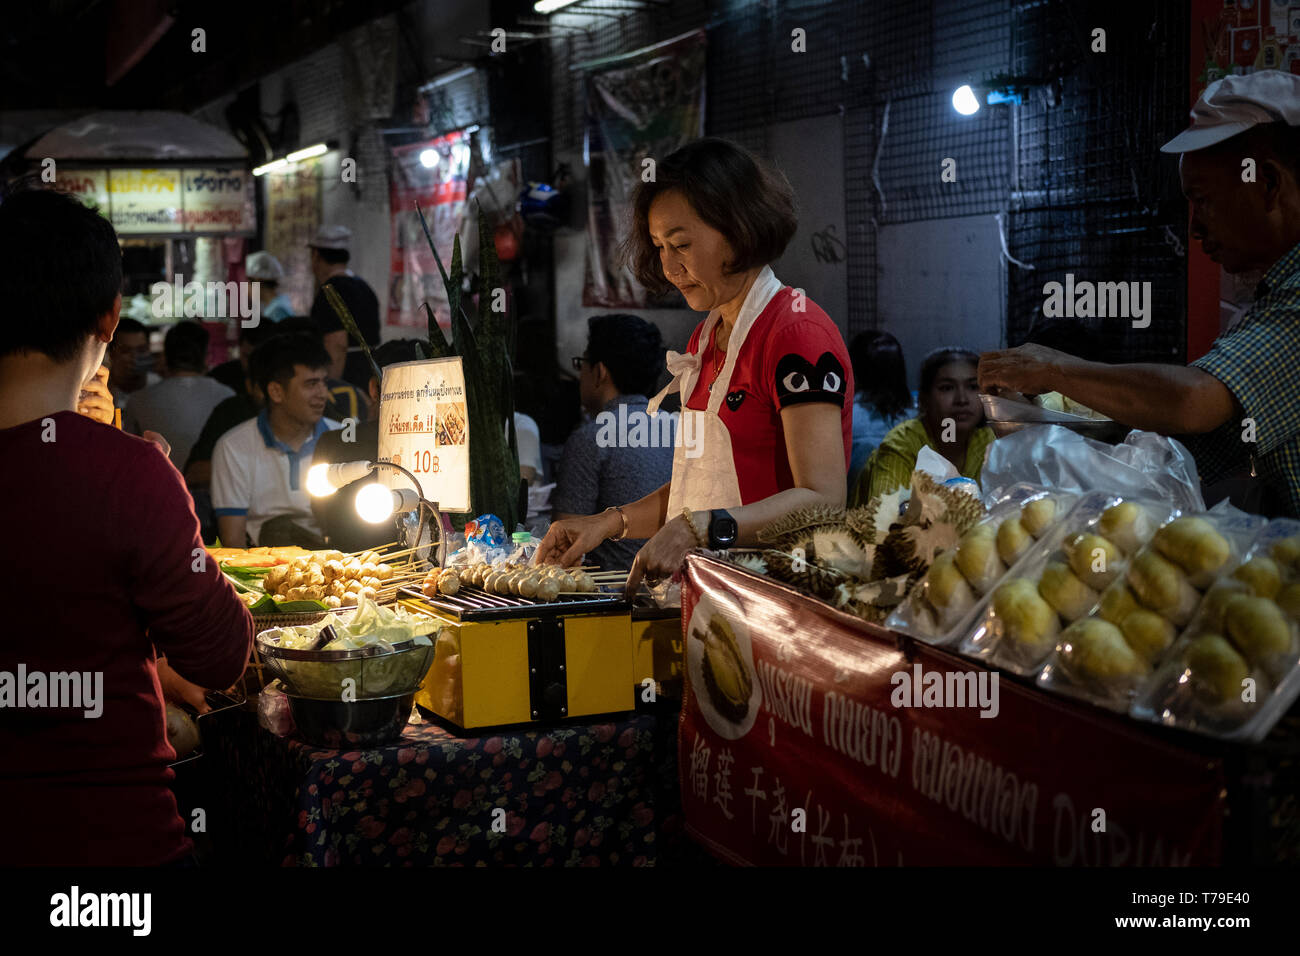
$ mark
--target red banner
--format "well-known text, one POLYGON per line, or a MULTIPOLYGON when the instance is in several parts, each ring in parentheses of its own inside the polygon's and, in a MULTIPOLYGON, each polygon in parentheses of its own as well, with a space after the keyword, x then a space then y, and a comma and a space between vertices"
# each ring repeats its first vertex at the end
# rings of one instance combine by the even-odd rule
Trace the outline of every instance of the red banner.
POLYGON ((1221 857, 1225 780, 1221 761, 1174 747, 1120 718, 1047 695, 971 663, 864 623, 763 577, 700 555, 691 555, 683 588, 686 684, 678 754, 688 832, 725 861, 751 865, 1208 865, 1221 857))

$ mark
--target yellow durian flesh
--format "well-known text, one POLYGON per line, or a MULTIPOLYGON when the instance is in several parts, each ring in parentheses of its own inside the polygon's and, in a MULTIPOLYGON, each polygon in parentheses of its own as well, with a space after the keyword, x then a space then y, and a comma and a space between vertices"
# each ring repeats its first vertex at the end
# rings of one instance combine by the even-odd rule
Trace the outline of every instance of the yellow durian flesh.
POLYGON ((1276 598, 1277 602, 1284 612, 1294 619, 1300 619, 1300 581, 1286 586, 1279 593, 1276 598))
POLYGON ((1019 517, 1012 517, 1002 522, 997 531, 996 539, 999 556, 1009 566, 1021 557, 1034 543, 1034 538, 1024 526, 1019 517))
POLYGON ((1244 563, 1232 572, 1232 577, 1247 584, 1258 597, 1273 599, 1277 596, 1282 584, 1281 571, 1277 563, 1270 558, 1256 557, 1244 563))
POLYGON ((1128 582, 1139 599, 1145 606, 1162 614, 1178 625, 1186 624, 1193 614, 1200 599, 1200 594, 1192 587, 1185 574, 1174 564, 1152 551, 1146 551, 1135 557, 1128 570, 1128 582))
POLYGON ((1195 638, 1188 645, 1185 655, 1186 664, 1191 673, 1193 685, 1219 704, 1240 699, 1243 688, 1242 683, 1250 674, 1250 669, 1246 661, 1223 636, 1213 633, 1206 633, 1195 638))
POLYGON ((958 615, 969 609, 974 604, 975 599, 966 580, 955 565, 955 555, 951 552, 946 552, 937 557, 926 574, 925 598, 935 607, 948 615, 958 615))
POLYGON ((1102 595, 1100 605, 1097 611, 1099 617, 1117 626, 1121 625, 1126 615, 1140 608, 1138 601, 1129 588, 1124 582, 1118 582, 1107 589, 1102 595))
POLYGON ((1238 598, 1252 596, 1252 588, 1245 582, 1233 576, 1218 580, 1207 592, 1200 612, 1205 626, 1214 631, 1224 631, 1224 612, 1230 602, 1238 598))
POLYGON ((1176 631, 1171 622, 1156 612, 1142 608, 1138 608, 1127 615, 1119 626, 1124 638, 1137 654, 1149 663, 1153 663, 1175 641, 1176 631))
POLYGON ((1186 571, 1194 585, 1207 587, 1215 575, 1231 557, 1231 547, 1227 539, 1222 535, 1205 519, 1192 516, 1181 516, 1159 529, 1153 537, 1153 544, 1160 554, 1186 571))
POLYGON ((1065 564, 1058 562, 1051 562, 1043 569, 1038 586, 1039 594, 1068 621, 1074 621, 1088 613, 1098 600, 1098 594, 1077 577, 1065 564))
POLYGON ((955 559, 956 566, 967 580, 977 591, 984 593, 992 587, 1006 570, 997 552, 996 545, 996 528, 991 524, 981 524, 968 531, 958 542, 955 559))
POLYGON ((1054 498, 1047 496, 1026 503, 1022 508, 1020 516, 1021 523, 1025 529, 1036 538, 1041 537, 1055 518, 1057 509, 1057 504, 1054 498))
POLYGON ((1147 672, 1146 662, 1131 648, 1118 628, 1102 619, 1090 618, 1075 623, 1061 633, 1061 643, 1066 646, 1063 651, 1071 666, 1089 677, 1105 681, 1112 681, 1142 676, 1147 672))
POLYGON ((1115 580, 1119 572, 1118 566, 1123 559, 1120 550, 1106 538, 1093 533, 1082 533, 1071 538, 1064 546, 1072 570, 1086 585, 1100 590, 1115 580))
POLYGON ((1122 501, 1105 510, 1100 517, 1097 527, 1101 534, 1111 541, 1127 555, 1135 553, 1150 536, 1154 526, 1146 509, 1131 501, 1122 501))
POLYGON ((1295 569, 1300 569, 1300 535, 1295 535, 1277 541, 1270 547, 1270 556, 1280 564, 1295 569))
POLYGON ((992 607, 1005 637, 1026 649, 1045 653, 1054 645, 1060 628, 1055 610, 1040 596, 1032 580, 1024 578, 1015 578, 1000 585, 993 593, 992 607))
POLYGON ((1224 610, 1224 623, 1228 636, 1250 661, 1265 661, 1291 650, 1292 636, 1290 624, 1276 603, 1265 598, 1255 597, 1242 597, 1230 602, 1224 610))

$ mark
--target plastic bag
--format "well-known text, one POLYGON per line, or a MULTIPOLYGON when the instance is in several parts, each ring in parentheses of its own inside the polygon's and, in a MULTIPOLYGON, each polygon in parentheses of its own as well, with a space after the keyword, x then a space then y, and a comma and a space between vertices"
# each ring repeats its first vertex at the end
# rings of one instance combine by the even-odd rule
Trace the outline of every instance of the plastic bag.
POLYGON ((987 494, 998 495, 1001 490, 1022 481, 1059 491, 1080 493, 1103 491, 1126 497, 1146 497, 1163 499, 1182 511, 1205 511, 1196 464, 1190 452, 1180 442, 1151 432, 1133 431, 1117 446, 1089 439, 1061 426, 1049 425, 1022 429, 994 442, 981 472, 981 484, 987 494))

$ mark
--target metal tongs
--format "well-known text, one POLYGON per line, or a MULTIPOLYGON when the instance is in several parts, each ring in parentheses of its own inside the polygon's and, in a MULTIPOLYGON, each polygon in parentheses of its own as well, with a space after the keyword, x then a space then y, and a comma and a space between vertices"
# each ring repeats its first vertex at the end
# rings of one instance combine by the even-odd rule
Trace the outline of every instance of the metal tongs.
POLYGON ((307 649, 312 651, 319 650, 338 638, 338 636, 332 624, 326 624, 321 629, 313 643, 307 649))

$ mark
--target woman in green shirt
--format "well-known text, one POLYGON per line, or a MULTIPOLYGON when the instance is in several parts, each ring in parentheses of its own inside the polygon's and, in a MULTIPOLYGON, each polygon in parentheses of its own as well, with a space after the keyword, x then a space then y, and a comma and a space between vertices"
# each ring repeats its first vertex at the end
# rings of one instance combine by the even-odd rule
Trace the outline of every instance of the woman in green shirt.
POLYGON ((978 480, 987 450, 995 436, 985 424, 977 380, 978 354, 965 349, 943 348, 926 355, 920 370, 919 415, 900 424, 891 430, 873 453, 852 491, 851 505, 865 504, 871 497, 909 486, 921 447, 929 447, 952 463, 962 476, 978 480))

